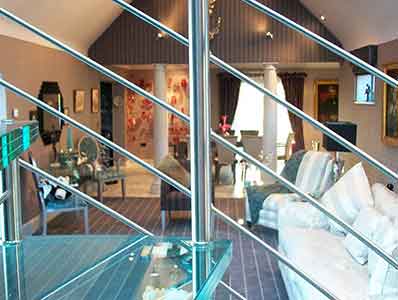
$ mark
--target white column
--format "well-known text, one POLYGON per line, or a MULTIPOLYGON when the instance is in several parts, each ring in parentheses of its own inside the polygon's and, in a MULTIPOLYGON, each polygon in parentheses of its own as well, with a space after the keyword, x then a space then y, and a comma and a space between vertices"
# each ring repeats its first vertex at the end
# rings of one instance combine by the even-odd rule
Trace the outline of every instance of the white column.
MULTIPOLYGON (((269 167, 276 171, 277 161, 276 145, 277 137, 277 106, 278 104, 269 97, 265 95, 264 100, 264 112, 263 135, 263 157, 268 160, 266 162, 269 167)), ((277 85, 277 77, 276 68, 272 65, 265 65, 264 72, 264 87, 269 90, 276 95, 277 85)), ((264 172, 261 179, 265 182, 269 181, 269 178, 264 172)))
MULTIPOLYGON (((160 162, 168 153, 168 114, 165 109, 161 108, 157 105, 154 105, 154 124, 153 122, 154 130, 153 138, 154 156, 154 163, 156 167, 160 162)), ((166 65, 160 64, 156 64, 154 72, 154 95, 158 98, 162 100, 166 101, 167 93, 166 65)), ((160 179, 156 177, 151 187, 151 192, 157 194, 160 192, 160 179)))

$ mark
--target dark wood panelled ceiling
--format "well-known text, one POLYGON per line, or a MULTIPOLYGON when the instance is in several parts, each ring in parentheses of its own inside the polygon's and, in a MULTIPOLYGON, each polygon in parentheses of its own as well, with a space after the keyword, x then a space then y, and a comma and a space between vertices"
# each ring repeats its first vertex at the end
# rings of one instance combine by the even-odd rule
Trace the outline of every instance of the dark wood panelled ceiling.
MULTIPOLYGON (((230 63, 257 63, 268 62, 291 63, 324 62, 337 61, 336 56, 299 34, 255 10, 238 0, 218 0, 215 15, 223 18, 221 32, 211 42, 211 49, 214 54, 230 63), (266 39, 264 34, 268 31, 273 32, 274 40, 266 39)), ((161 39, 157 38, 158 31, 130 14, 123 12, 114 22, 93 44, 89 50, 89 56, 104 64, 150 64, 157 63, 180 64, 188 63, 188 50, 168 37, 161 39)), ((146 13, 186 36, 188 31, 187 18, 187 0, 137 0, 132 3, 146 13)), ((331 41, 340 45, 338 41, 317 18, 312 15, 298 0, 258 0, 331 41)))

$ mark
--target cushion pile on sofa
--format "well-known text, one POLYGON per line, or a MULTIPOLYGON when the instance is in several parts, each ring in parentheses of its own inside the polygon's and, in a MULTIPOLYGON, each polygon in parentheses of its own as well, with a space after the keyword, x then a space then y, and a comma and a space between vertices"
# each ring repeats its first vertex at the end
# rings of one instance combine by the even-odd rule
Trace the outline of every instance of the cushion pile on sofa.
MULTIPOLYGON (((398 300, 398 271, 377 254, 366 246, 334 220, 328 218, 309 204, 304 202, 291 202, 284 205, 279 212, 279 250, 300 268, 315 279, 341 300, 350 300, 355 299, 362 300, 398 300)), ((381 184, 374 184, 371 188, 361 163, 351 169, 331 188, 324 194, 320 201, 329 211, 334 213, 340 220, 352 227, 398 260, 398 195, 390 191, 381 184)), ((319 300, 328 299, 312 286, 284 265, 280 264, 281 269, 290 300, 319 300)))

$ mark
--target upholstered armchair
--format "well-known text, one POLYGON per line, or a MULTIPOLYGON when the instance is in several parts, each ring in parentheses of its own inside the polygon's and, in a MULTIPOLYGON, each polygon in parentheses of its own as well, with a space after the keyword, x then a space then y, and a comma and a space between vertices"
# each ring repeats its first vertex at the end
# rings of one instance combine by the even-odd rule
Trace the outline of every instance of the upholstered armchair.
MULTIPOLYGON (((166 227, 167 223, 167 213, 169 221, 171 220, 171 213, 174 211, 191 211, 191 199, 183 193, 174 188, 174 187, 163 181, 161 181, 160 201, 161 219, 162 231, 164 231, 166 227)), ((189 173, 190 169, 190 160, 179 160, 179 162, 189 173)), ((214 185, 213 183, 212 188, 213 197, 212 198, 214 203, 214 198, 215 194, 214 189, 214 185)))
MULTIPOLYGON (((284 170, 281 175, 296 185, 301 190, 309 194, 318 200, 333 184, 333 177, 334 161, 332 157, 329 153, 325 152, 307 151, 309 152, 294 154, 292 157, 287 163, 284 170), (286 168, 291 168, 291 163, 288 162, 292 160, 299 160, 298 168, 292 171, 296 174, 287 174, 286 168), (301 154, 300 158, 297 157, 301 154)), ((269 186, 255 187, 254 189, 249 187, 246 191, 246 219, 249 224, 257 224, 274 229, 278 230, 278 213, 280 208, 288 202, 297 201, 301 201, 300 197, 278 184, 274 184, 269 186), (252 210, 257 204, 257 211, 252 210)))

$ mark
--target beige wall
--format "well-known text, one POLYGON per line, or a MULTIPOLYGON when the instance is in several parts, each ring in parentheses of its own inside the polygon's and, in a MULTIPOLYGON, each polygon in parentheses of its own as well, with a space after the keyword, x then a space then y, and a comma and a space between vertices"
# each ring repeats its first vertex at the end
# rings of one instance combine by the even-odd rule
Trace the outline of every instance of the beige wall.
MULTIPOLYGON (((64 106, 69 108, 72 117, 93 129, 98 130, 100 125, 100 113, 91 113, 90 92, 91 88, 99 88, 100 77, 98 74, 69 56, 65 53, 57 50, 45 47, 0 35, 0 49, 2 49, 0 59, 0 72, 6 80, 34 96, 38 95, 42 81, 58 81, 64 100, 64 106), (76 89, 84 90, 86 95, 85 109, 83 113, 73 114, 73 90, 76 89)), ((35 216, 38 212, 37 201, 35 195, 35 190, 32 184, 31 176, 25 173, 23 177, 23 182, 24 220, 26 221, 35 216)), ((23 100, 12 93, 7 92, 9 118, 12 108, 18 108, 20 113, 19 119, 24 120, 29 118, 29 111, 35 110, 35 106, 23 100)), ((44 168, 48 167, 51 152, 51 146, 44 146, 40 138, 33 146, 32 150, 40 165, 44 168)), ((76 130, 75 129, 74 134, 75 143, 83 133, 76 130)))
MULTIPOLYGON (((371 155, 395 171, 398 171, 398 148, 385 145, 382 141, 382 129, 383 101, 384 85, 381 80, 376 80, 376 102, 373 106, 354 104, 354 93, 355 79, 350 65, 347 62, 342 69, 340 80, 340 88, 342 104, 339 111, 340 119, 352 121, 358 125, 358 136, 357 145, 371 155)), ((379 46, 378 61, 380 69, 383 65, 398 62, 398 40, 396 40, 379 46)), ((391 181, 384 176, 377 170, 365 164, 367 174, 372 182, 376 181, 386 183, 391 181)), ((353 154, 345 155, 349 167, 359 161, 353 154)))

